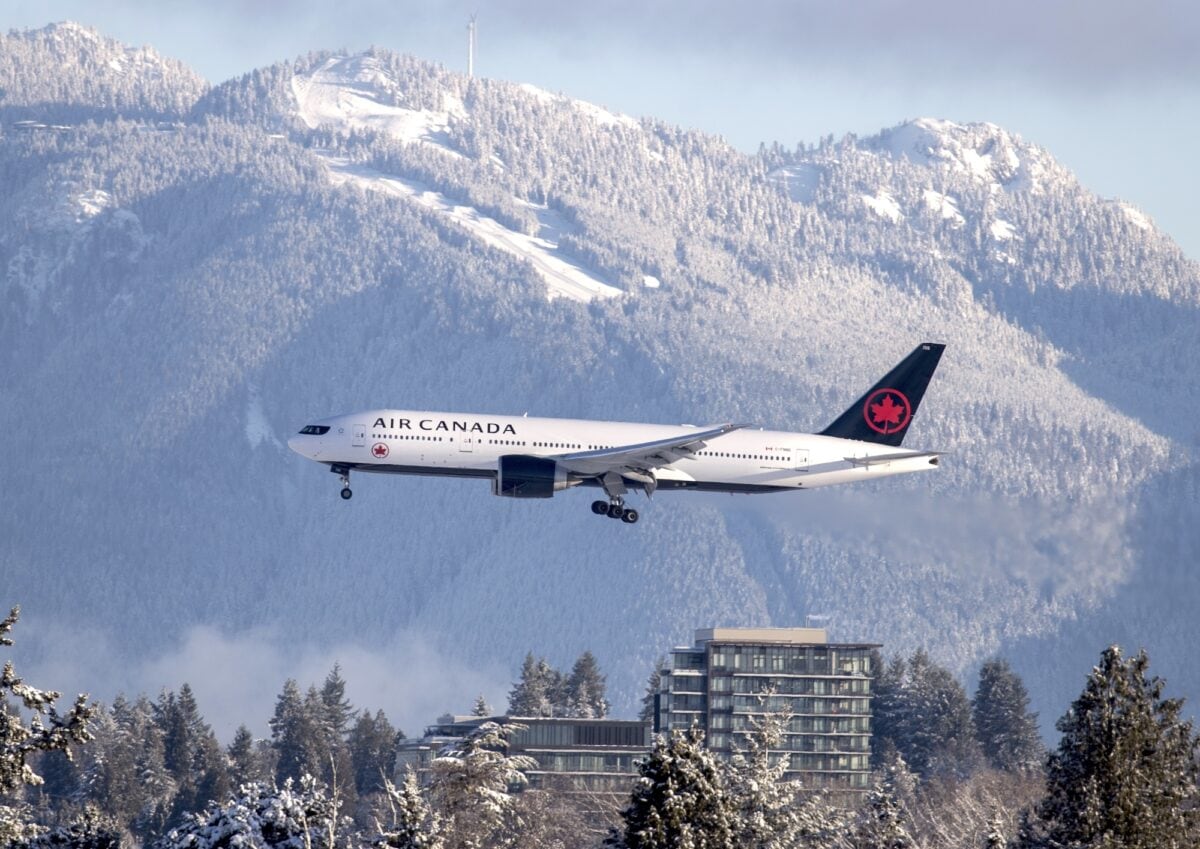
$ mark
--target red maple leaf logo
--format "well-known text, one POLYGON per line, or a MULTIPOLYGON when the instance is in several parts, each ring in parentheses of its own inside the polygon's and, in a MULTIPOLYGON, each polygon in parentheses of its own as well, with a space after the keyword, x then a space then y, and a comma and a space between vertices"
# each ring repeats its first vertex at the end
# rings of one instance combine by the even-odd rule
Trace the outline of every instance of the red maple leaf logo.
POLYGON ((872 430, 885 435, 897 433, 907 427, 911 419, 911 406, 906 396, 898 390, 883 387, 871 393, 863 407, 864 420, 872 430), (878 403, 874 403, 876 398, 882 398, 878 403))
POLYGON ((386 457, 388 455, 389 451, 388 447, 383 443, 379 443, 374 446, 372 450, 375 457, 380 458, 386 457))
POLYGON ((890 424, 898 426, 906 410, 904 406, 895 404, 891 395, 885 395, 883 402, 879 404, 871 404, 871 410, 875 423, 880 424, 890 424))

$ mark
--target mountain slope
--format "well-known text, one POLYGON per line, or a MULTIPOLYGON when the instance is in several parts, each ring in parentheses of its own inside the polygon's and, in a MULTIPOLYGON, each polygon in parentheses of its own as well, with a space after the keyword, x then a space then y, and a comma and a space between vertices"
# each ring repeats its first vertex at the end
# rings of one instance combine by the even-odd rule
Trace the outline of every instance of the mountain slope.
MULTIPOLYGON (((1185 356, 1196 327, 1200 274, 1144 217, 1090 194, 1045 152, 991 126, 918 121, 867 139, 745 157, 718 140, 499 81, 471 79, 379 49, 355 56, 321 53, 258 70, 200 94, 185 81, 171 89, 191 111, 168 127, 137 104, 110 107, 111 118, 58 130, 2 127, 0 174, 13 191, 0 199, 0 422, 17 442, 0 508, 0 556, 6 587, 48 634, 88 628, 99 634, 71 672, 85 687, 133 686, 184 653, 194 628, 214 627, 243 647, 242 661, 337 652, 403 668, 412 656, 435 658, 498 703, 526 650, 564 664, 588 647, 601 659, 619 707, 629 710, 654 657, 701 626, 803 623, 806 614, 827 614, 835 639, 883 641, 891 651, 923 644, 964 672, 988 653, 1018 648, 1044 716, 1060 712, 1067 659, 1045 649, 1067 631, 1101 646, 1115 611, 1155 597, 1170 556, 1192 552, 1190 446, 1196 430, 1195 369, 1185 356), (362 478, 352 505, 340 503, 332 475, 287 453, 286 436, 313 417, 373 405, 659 421, 747 420, 773 427, 820 429, 920 338, 950 344, 912 435, 913 444, 952 452, 937 474, 834 492, 759 499, 680 495, 654 498, 633 530, 596 521, 577 492, 536 504, 491 498, 485 486, 456 481, 362 478)), ((1172 625, 1140 631, 1187 693, 1200 691, 1172 625)), ((455 705, 421 703, 418 670, 410 691, 390 710, 411 726, 455 705)), ((1165 624, 1187 616, 1194 594, 1178 593, 1165 624)), ((47 637, 42 663, 67 663, 47 637)), ((204 674, 179 662, 170 674, 204 674)))
POLYGON ((0 119, 7 123, 18 122, 76 124, 89 119, 101 120, 116 117, 147 119, 179 119, 209 87, 201 77, 178 61, 162 57, 152 49, 127 47, 88 28, 68 21, 25 33, 0 34, 0 119))

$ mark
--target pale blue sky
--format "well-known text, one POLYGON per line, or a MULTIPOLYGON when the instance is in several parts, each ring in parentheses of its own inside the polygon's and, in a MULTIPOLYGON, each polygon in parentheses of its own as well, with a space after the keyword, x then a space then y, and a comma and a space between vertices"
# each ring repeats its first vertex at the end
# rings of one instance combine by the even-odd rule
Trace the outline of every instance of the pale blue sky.
POLYGON ((1177 1, 1136 3, 1125 0, 1016 0, 1000 5, 947 0, 860 0, 844 4, 795 0, 593 2, 576 6, 559 0, 204 0, 0 0, 0 27, 22 29, 70 18, 131 44, 146 44, 184 61, 214 83, 313 49, 361 49, 374 43, 465 70, 466 22, 473 10, 479 19, 478 75, 536 84, 637 116, 649 115, 723 136, 742 150, 754 151, 761 141, 814 142, 825 134, 869 134, 913 117, 930 116, 959 121, 993 121, 1045 147, 1094 191, 1134 203, 1180 243, 1189 256, 1200 259, 1200 173, 1193 164, 1200 130, 1200 5, 1177 1))

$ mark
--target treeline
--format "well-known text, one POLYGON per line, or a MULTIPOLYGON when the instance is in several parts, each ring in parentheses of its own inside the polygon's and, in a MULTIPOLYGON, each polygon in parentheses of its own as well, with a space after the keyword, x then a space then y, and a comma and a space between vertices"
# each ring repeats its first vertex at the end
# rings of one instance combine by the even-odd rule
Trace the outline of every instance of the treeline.
POLYGON ((372 821, 394 767, 397 747, 405 734, 391 725, 384 711, 357 710, 345 697, 345 682, 336 664, 319 688, 311 685, 305 693, 289 678, 277 699, 268 739, 256 739, 246 726, 239 727, 229 745, 223 747, 202 715, 188 683, 176 691, 163 691, 157 699, 116 697, 111 705, 93 704, 88 708, 87 741, 69 756, 64 749, 36 753, 28 763, 40 778, 21 799, 35 822, 59 828, 97 811, 126 842, 150 845, 191 815, 227 798, 245 784, 280 788, 307 775, 328 789, 342 814, 367 827, 372 821))
MULTIPOLYGON (((216 849, 226 846, 429 849, 608 847, 612 849, 926 849, 1196 846, 1200 840, 1200 738, 1182 717, 1183 700, 1165 697, 1163 680, 1150 676, 1146 652, 1127 658, 1116 645, 1105 650, 1082 692, 1056 725, 1063 736, 1056 750, 1043 759, 1021 682, 1001 660, 984 664, 974 700, 922 652, 892 660, 880 676, 878 763, 873 789, 854 807, 784 778, 788 762, 777 755, 790 716, 770 711, 754 723, 730 762, 715 760, 696 727, 656 738, 626 799, 525 789, 532 758, 508 755, 508 743, 520 724, 484 721, 473 733, 439 751, 422 780, 408 770, 396 786, 390 778, 400 735, 381 714, 353 709, 338 668, 302 695, 294 680, 286 683, 271 721, 271 740, 255 741, 243 726, 224 752, 201 716, 189 687, 104 708, 81 698, 64 714, 56 710, 57 693, 38 690, 19 679, 10 661, 0 680, 0 845, 37 849, 56 847, 110 849, 139 843, 165 849, 216 849)), ((530 654, 514 693, 552 669, 530 654)), ((0 646, 8 646, 18 609, 0 623, 0 646)), ((575 665, 574 674, 595 666, 587 652, 575 665)), ((481 696, 475 712, 487 713, 481 696)))
POLYGON ((1036 770, 1044 758, 1044 749, 1038 728, 1037 715, 1029 710, 1029 697, 1023 682, 1004 659, 991 659, 981 666, 976 693, 971 699, 952 671, 934 662, 925 650, 917 649, 908 658, 898 655, 884 666, 876 665, 880 671, 873 685, 872 763, 878 768, 899 756, 919 777, 967 777, 983 768, 1011 771, 1036 770))
POLYGON ((522 666, 520 677, 510 692, 507 715, 519 717, 564 717, 603 718, 607 716, 610 706, 605 696, 606 680, 600 671, 595 658, 590 651, 585 651, 577 660, 568 674, 550 666, 544 657, 535 659, 532 653, 527 654, 522 666))

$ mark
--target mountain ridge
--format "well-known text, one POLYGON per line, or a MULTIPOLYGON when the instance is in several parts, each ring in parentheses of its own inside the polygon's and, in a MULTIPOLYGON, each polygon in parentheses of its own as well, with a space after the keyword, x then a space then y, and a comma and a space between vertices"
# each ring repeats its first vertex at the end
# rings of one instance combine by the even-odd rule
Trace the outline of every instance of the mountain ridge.
MULTIPOLYGON (((928 646, 962 673, 993 651, 1047 641, 1097 613, 1145 603, 1163 570, 1152 528, 1184 532, 1196 405, 1186 394, 1193 371, 1163 368, 1173 351, 1186 351, 1200 289, 1195 262, 999 127, 913 121, 913 130, 744 157, 719 140, 649 119, 633 122, 514 84, 466 77, 376 49, 358 55, 367 77, 345 93, 355 109, 386 107, 404 132, 303 119, 294 79, 342 60, 317 52, 205 89, 169 125, 134 102, 65 129, 21 129, 1 110, 0 172, 17 190, 1 201, 1 254, 6 273, 0 309, 0 420, 20 439, 0 556, 31 621, 123 632, 131 642, 116 653, 135 667, 209 626, 237 637, 300 620, 299 649, 319 646, 322 631, 348 646, 394 645, 402 633, 476 682, 533 650, 562 664, 590 647, 609 673, 615 703, 628 711, 655 656, 700 626, 795 624, 808 613, 830 614, 835 638, 928 646), (510 503, 461 482, 369 479, 349 511, 334 501, 333 482, 283 449, 286 435, 312 417, 373 404, 652 421, 750 420, 767 426, 818 430, 919 338, 951 343, 912 436, 916 443, 953 452, 936 476, 795 500, 653 499, 636 534, 617 535, 568 493, 546 504, 510 503), (573 263, 622 294, 609 298, 556 297, 529 253, 498 248, 453 214, 455 209, 573 263), (387 179, 419 187, 406 193, 354 188, 387 179), (65 527, 51 518, 66 498, 73 518, 65 527), (361 181, 337 183, 338 168, 356 168, 361 181), (795 192, 786 169, 814 178, 795 192)), ((1052 652, 1017 663, 1043 709, 1068 691, 1052 652)), ((1173 630, 1162 662, 1196 690, 1173 630)))

